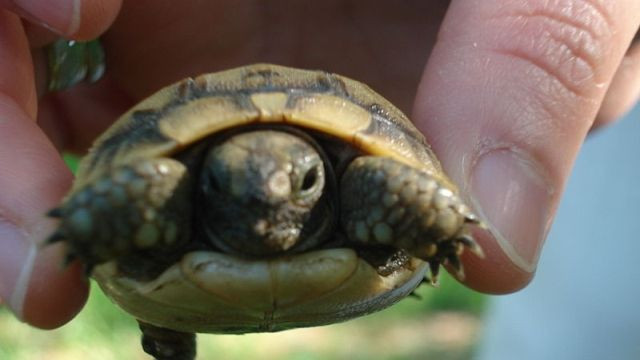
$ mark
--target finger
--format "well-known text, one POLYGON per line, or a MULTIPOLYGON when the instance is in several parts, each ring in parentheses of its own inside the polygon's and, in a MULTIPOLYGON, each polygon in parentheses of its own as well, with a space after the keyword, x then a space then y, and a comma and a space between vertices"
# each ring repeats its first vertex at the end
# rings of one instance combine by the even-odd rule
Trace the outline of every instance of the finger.
POLYGON ((37 107, 37 98, 34 88, 34 79, 32 62, 29 56, 29 49, 18 19, 7 12, 0 9, 1 21, 0 51, 0 93, 20 106, 29 117, 35 118, 37 107))
POLYGON ((0 297, 20 319, 37 326, 47 328, 58 326, 70 319, 81 307, 87 297, 87 285, 77 267, 62 270, 61 247, 51 247, 39 252, 38 245, 52 230, 53 224, 42 216, 46 211, 56 205, 70 185, 71 176, 55 149, 35 123, 35 92, 33 82, 33 74, 25 70, 31 66, 27 41, 18 17, 0 9, 0 101, 0 190, 0 271, 0 297))
POLYGON ((121 6, 121 0, 0 0, 0 6, 15 12, 28 20, 61 36, 78 40, 87 40, 95 38, 107 29, 114 20, 121 6))
POLYGON ((23 20, 22 23, 31 48, 34 49, 40 49, 45 47, 49 44, 60 38, 58 34, 53 32, 48 29, 41 26, 35 24, 26 20, 23 20))
POLYGON ((578 150, 595 117, 606 90, 640 22, 640 2, 634 0, 606 1, 587 0, 485 1, 452 0, 420 85, 414 110, 414 118, 440 156, 444 166, 466 193, 472 194, 476 208, 488 223, 492 233, 478 231, 478 239, 487 254, 484 260, 466 258, 467 285, 480 291, 496 293, 512 292, 526 285, 533 276, 542 244, 550 227, 563 188, 578 150))
POLYGON ((640 40, 635 42, 624 57, 609 87, 595 122, 594 127, 605 125, 610 123, 620 118, 631 109, 640 97, 640 40))

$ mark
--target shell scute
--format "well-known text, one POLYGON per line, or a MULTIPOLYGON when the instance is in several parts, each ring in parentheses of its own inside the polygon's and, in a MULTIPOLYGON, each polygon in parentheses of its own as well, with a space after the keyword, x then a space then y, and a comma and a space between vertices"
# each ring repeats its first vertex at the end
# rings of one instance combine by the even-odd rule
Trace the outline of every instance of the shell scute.
POLYGON ((228 128, 263 121, 279 121, 331 135, 358 147, 366 153, 390 156, 413 166, 437 173, 442 171, 424 138, 401 112, 386 100, 365 85, 342 76, 325 72, 294 69, 269 64, 258 64, 241 68, 189 78, 168 87, 145 100, 121 117, 115 125, 98 140, 89 155, 88 165, 79 170, 82 178, 94 178, 92 172, 100 173, 107 164, 122 164, 139 157, 161 156, 171 154, 205 137, 228 128), (264 102, 256 101, 260 94, 282 93, 286 98, 283 106, 267 108, 264 102))

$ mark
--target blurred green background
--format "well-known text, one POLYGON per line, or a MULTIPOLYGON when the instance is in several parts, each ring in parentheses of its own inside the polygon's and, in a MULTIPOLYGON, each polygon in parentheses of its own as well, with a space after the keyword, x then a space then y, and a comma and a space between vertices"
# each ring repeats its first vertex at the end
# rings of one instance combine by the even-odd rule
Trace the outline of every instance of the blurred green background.
MULTIPOLYGON (((416 297, 410 297, 384 311, 341 324, 267 334, 231 335, 215 335, 199 334, 198 339, 199 359, 275 359, 298 360, 333 359, 418 359, 461 360, 470 359, 481 330, 481 321, 486 298, 465 288, 444 273, 437 288, 425 285, 419 288, 416 297)), ((54 360, 97 359, 149 359, 140 348, 140 335, 135 321, 107 299, 96 285, 92 283, 92 291, 87 305, 75 319, 59 329, 51 331, 37 330, 19 322, 5 309, 0 307, 0 359, 15 360, 49 359, 54 360)), ((77 158, 65 157, 71 167, 75 168, 77 158)))
MULTIPOLYGON (((201 359, 286 359, 292 360, 339 359, 423 359, 456 360, 470 359, 480 328, 480 320, 486 298, 463 287, 450 277, 443 276, 439 289, 424 285, 417 292, 421 298, 410 297, 381 312, 341 324, 267 334, 231 335, 217 335, 199 334, 198 339, 198 354, 201 359)), ((97 359, 150 359, 143 352, 139 344, 139 333, 136 322, 107 299, 94 284, 88 304, 76 318, 62 328, 51 331, 37 330, 19 322, 5 309, 0 309, 0 359, 17 360, 49 359, 54 360, 97 359)))

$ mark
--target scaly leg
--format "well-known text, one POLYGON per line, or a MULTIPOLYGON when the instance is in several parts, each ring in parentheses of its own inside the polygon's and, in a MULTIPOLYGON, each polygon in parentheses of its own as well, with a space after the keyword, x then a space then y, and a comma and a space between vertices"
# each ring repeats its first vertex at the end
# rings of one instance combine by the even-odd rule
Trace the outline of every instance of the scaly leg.
POLYGON ((369 244, 377 244, 390 246, 407 251, 411 255, 429 262, 432 274, 432 281, 436 281, 439 266, 443 263, 449 265, 455 269, 459 278, 465 276, 459 258, 465 247, 482 257, 482 251, 470 235, 469 224, 479 224, 477 218, 453 191, 439 178, 389 158, 370 156, 364 156, 355 159, 347 168, 341 181, 341 221, 351 241, 369 244))
POLYGON ((112 260, 135 251, 149 249, 157 246, 166 249, 179 244, 187 236, 188 226, 184 226, 189 216, 188 196, 184 193, 189 188, 186 168, 181 162, 167 158, 141 160, 133 164, 116 167, 102 177, 88 183, 85 187, 73 192, 59 207, 50 211, 49 215, 60 219, 59 227, 47 242, 67 241, 68 248, 67 263, 79 257, 86 265, 89 274, 93 265, 112 260))

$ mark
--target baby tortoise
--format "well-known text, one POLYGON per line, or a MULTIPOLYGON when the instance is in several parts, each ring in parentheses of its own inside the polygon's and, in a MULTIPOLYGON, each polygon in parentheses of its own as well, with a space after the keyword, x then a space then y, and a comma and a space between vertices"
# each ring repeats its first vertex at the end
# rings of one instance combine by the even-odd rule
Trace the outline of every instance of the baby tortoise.
POLYGON ((80 259, 108 296, 141 323, 144 350, 158 359, 193 359, 195 355, 195 332, 222 333, 267 332, 339 322, 385 308, 411 293, 423 280, 429 269, 434 282, 441 264, 446 264, 463 276, 459 258, 465 247, 482 257, 482 251, 470 235, 470 224, 480 224, 444 172, 422 135, 398 109, 363 84, 335 74, 259 64, 187 79, 165 88, 133 107, 99 138, 80 165, 73 188, 60 207, 49 212, 61 222, 49 242, 66 241, 69 261, 80 259))

